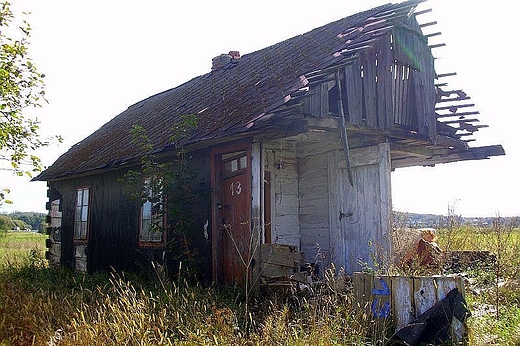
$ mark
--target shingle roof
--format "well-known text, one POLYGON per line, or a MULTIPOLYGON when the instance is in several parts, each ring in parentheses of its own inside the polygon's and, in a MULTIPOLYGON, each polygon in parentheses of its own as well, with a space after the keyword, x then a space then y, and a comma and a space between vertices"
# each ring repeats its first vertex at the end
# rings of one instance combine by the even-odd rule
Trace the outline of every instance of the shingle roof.
POLYGON ((192 133, 189 142, 203 141, 231 135, 247 131, 247 123, 283 103, 285 97, 305 84, 305 74, 324 68, 337 62, 346 56, 339 53, 349 48, 355 48, 360 42, 355 40, 370 22, 370 30, 384 27, 393 18, 405 15, 422 0, 415 0, 396 4, 388 4, 341 19, 258 51, 242 56, 238 63, 231 65, 227 68, 202 75, 174 88, 152 96, 134 104, 86 138, 73 146, 35 179, 38 180, 52 180, 104 168, 116 167, 138 156, 139 150, 132 142, 131 128, 134 124, 143 127, 152 141, 156 152, 164 150, 171 146, 171 126, 184 115, 197 114, 198 130, 192 133))

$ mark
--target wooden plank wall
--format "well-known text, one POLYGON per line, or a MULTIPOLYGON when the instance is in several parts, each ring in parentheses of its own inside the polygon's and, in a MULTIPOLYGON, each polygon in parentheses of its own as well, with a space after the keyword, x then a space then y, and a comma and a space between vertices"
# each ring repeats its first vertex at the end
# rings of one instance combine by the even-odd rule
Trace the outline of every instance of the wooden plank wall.
POLYGON ((345 109, 347 112, 347 118, 350 123, 358 126, 362 126, 364 117, 363 110, 362 76, 361 64, 358 58, 351 64, 345 67, 344 74, 345 72, 345 86, 344 91, 347 102, 347 106, 345 109))
POLYGON ((353 166, 354 186, 350 186, 347 175, 344 153, 341 149, 330 147, 322 152, 312 152, 310 144, 296 150, 286 142, 275 144, 271 143, 264 145, 264 169, 271 171, 271 188, 272 242, 296 246, 305 253, 305 262, 322 262, 322 268, 334 263, 337 268, 343 268, 349 273, 360 270, 359 259, 371 266, 377 265, 372 260, 374 254, 379 254, 382 263, 390 252, 389 218, 391 202, 390 198, 390 165, 388 144, 351 150, 353 166))
POLYGON ((295 146, 285 141, 276 141, 263 144, 264 169, 270 172, 271 192, 271 196, 266 196, 263 198, 271 198, 271 241, 275 243, 296 246, 300 249, 300 231, 299 208, 298 201, 299 197, 298 184, 298 165, 295 146))
MULTIPOLYGON (((138 241, 140 206, 137 202, 133 201, 123 188, 123 184, 117 180, 127 171, 118 171, 114 170, 101 174, 78 178, 52 182, 50 186, 61 194, 60 204, 62 213, 61 226, 61 264, 82 271, 88 271, 109 270, 113 268, 124 270, 139 270, 144 267, 137 262, 147 265, 154 255, 162 259, 163 247, 151 248, 139 247, 138 241), (77 187, 90 187, 89 226, 88 245, 75 243, 73 237, 76 196, 77 187)), ((188 234, 191 249, 198 252, 200 261, 204 263, 202 270, 209 279, 210 272, 206 269, 211 267, 211 244, 203 237, 204 223, 211 218, 210 197, 197 201, 194 206, 196 213, 196 229, 192 234, 188 234)), ((207 182, 207 191, 209 196, 209 169, 205 168, 209 155, 198 156, 194 155, 192 162, 201 169, 197 174, 207 182)), ((201 181, 196 178, 194 188, 202 189, 201 181)))
MULTIPOLYGON (((379 265, 385 265, 391 252, 389 215, 391 206, 389 149, 388 143, 373 147, 351 150, 352 170, 354 183, 351 187, 345 178, 339 179, 338 183, 342 184, 344 190, 341 195, 340 206, 343 207, 339 210, 345 215, 340 221, 339 227, 343 238, 343 244, 338 242, 336 246, 336 253, 341 251, 345 254, 344 261, 345 270, 349 273, 360 270, 360 261, 371 267, 379 265), (377 263, 374 263, 373 257, 377 258, 377 263)), ((338 166, 338 176, 346 176, 346 169, 338 166)), ((339 211, 333 214, 338 215, 339 211)), ((338 151, 338 156, 342 154, 338 151)), ((338 186, 333 189, 341 188, 338 186)))
POLYGON ((329 200, 329 195, 328 166, 327 155, 319 154, 303 157, 299 159, 299 197, 301 240, 301 250, 305 253, 306 261, 316 263, 322 271, 330 265, 330 226, 329 219, 330 215, 329 200))
POLYGON ((394 129, 396 124, 405 126, 431 138, 436 135, 435 98, 435 73, 432 55, 425 39, 413 31, 421 32, 416 23, 414 28, 396 28, 393 33, 381 37, 373 47, 362 51, 359 58, 344 68, 344 98, 346 102, 345 108, 349 122, 359 126, 367 126, 375 129, 390 130, 394 129))
MULTIPOLYGON (((390 319, 393 326, 396 330, 402 328, 425 312, 438 302, 446 297, 451 290, 456 288, 465 296, 464 283, 461 277, 430 276, 426 277, 391 276, 376 276, 372 274, 357 272, 353 274, 353 285, 356 303, 376 319, 390 319), (385 303, 389 309, 385 309, 385 303)), ((456 335, 463 335, 464 325, 454 318, 452 327, 456 335)))
POLYGON ((302 111, 305 113, 311 114, 318 117, 322 117, 329 116, 329 93, 328 82, 322 83, 312 87, 311 92, 311 96, 306 99, 303 105, 302 111))
POLYGON ((434 83, 435 81, 434 60, 430 50, 426 39, 416 33, 422 31, 417 23, 409 19, 406 26, 396 28, 393 33, 393 47, 394 57, 396 62, 395 66, 397 75, 401 75, 396 80, 394 87, 394 92, 398 95, 402 95, 402 101, 396 100, 400 105, 402 113, 395 113, 396 123, 416 126, 418 133, 434 138, 436 133, 435 100, 436 95, 434 83))

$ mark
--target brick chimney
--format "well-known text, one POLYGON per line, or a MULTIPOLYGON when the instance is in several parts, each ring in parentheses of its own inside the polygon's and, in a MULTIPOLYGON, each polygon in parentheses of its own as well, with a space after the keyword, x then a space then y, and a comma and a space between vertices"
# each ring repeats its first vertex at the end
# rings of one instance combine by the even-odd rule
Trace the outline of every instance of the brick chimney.
POLYGON ((240 59, 240 55, 239 51, 231 51, 227 54, 222 54, 213 58, 212 61, 212 71, 216 71, 229 68, 231 66, 230 65, 238 63, 239 59, 240 59))

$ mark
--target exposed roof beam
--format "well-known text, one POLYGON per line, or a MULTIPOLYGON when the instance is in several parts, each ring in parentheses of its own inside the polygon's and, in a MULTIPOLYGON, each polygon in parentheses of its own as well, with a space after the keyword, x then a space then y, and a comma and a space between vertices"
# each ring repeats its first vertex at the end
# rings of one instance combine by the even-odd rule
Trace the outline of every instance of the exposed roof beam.
POLYGON ((462 123, 479 122, 479 120, 475 118, 473 119, 464 119, 454 120, 444 121, 441 123, 448 124, 454 124, 464 122, 462 123))
POLYGON ((437 74, 437 78, 440 78, 454 76, 458 74, 455 72, 450 72, 452 73, 437 74))
POLYGON ((453 153, 438 155, 436 155, 429 159, 413 157, 392 160, 392 169, 413 166, 433 166, 437 164, 446 163, 469 160, 474 160, 487 159, 492 156, 498 156, 505 155, 505 151, 501 145, 492 145, 494 146, 489 146, 470 148, 468 150, 462 151, 454 150, 453 153))
POLYGON ((453 113, 457 112, 455 111, 457 110, 453 111, 451 110, 454 109, 469 107, 473 107, 476 105, 474 104, 464 104, 460 105, 453 105, 449 106, 437 107, 435 108, 436 112, 438 110, 448 110, 452 112, 453 113))
POLYGON ((432 26, 437 24, 437 21, 433 21, 431 22, 430 22, 418 25, 421 27, 421 28, 429 26, 432 26))
POLYGON ((436 33, 427 34, 424 36, 428 38, 441 35, 443 34, 440 32, 434 32, 436 33))
POLYGON ((418 11, 414 13, 416 16, 421 15, 423 14, 432 12, 432 11, 431 7, 430 9, 426 9, 424 10, 418 11))
POLYGON ((438 120, 440 118, 452 117, 457 116, 462 118, 463 120, 465 116, 470 115, 477 115, 481 113, 478 111, 472 111, 470 112, 453 113, 443 114, 437 114, 437 115, 438 120))
POLYGON ((432 49, 443 47, 447 45, 445 43, 441 43, 439 44, 430 45, 428 46, 431 50, 432 49))
POLYGON ((430 148, 420 147, 412 145, 403 144, 398 142, 392 142, 390 143, 391 153, 396 153, 414 156, 415 157, 425 158, 429 158, 433 156, 433 152, 430 148))

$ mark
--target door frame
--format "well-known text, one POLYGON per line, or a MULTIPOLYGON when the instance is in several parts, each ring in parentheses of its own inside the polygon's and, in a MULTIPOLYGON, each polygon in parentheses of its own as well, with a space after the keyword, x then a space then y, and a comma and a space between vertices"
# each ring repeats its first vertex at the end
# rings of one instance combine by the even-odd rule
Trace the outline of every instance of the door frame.
MULTIPOLYGON (((222 218, 222 209, 217 207, 217 203, 223 199, 223 192, 222 187, 224 178, 223 173, 223 165, 222 155, 229 153, 241 151, 245 151, 248 159, 248 163, 245 174, 249 177, 252 177, 251 158, 251 142, 248 141, 229 144, 217 147, 212 149, 210 155, 211 160, 210 163, 211 185, 212 191, 211 201, 212 219, 212 268, 213 279, 217 284, 222 283, 222 271, 219 264, 222 260, 222 254, 220 250, 222 247, 222 239, 220 229, 220 221, 222 218)), ((250 214, 245 216, 251 220, 251 201, 252 197, 251 184, 246 188, 248 205, 246 208, 250 214)))

